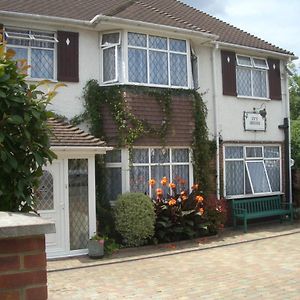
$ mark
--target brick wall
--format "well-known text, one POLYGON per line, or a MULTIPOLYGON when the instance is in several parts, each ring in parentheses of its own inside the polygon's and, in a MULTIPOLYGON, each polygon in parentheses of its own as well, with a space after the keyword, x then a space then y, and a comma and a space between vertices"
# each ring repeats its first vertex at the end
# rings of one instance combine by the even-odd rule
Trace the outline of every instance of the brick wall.
POLYGON ((42 300, 47 299, 47 283, 46 264, 45 243, 45 239, 44 235, 34 235, 36 236, 31 236, 15 238, 6 238, 0 239, 0 300, 42 300))

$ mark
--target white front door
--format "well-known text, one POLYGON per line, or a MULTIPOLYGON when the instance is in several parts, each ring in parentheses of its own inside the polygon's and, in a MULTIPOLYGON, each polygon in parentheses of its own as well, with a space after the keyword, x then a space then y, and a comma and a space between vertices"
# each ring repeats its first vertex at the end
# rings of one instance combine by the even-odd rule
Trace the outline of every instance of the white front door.
POLYGON ((38 212, 43 219, 48 219, 55 221, 56 233, 46 234, 46 252, 48 258, 53 257, 61 256, 65 254, 67 250, 66 240, 65 211, 65 204, 63 190, 64 185, 63 182, 63 161, 59 160, 54 160, 52 164, 48 166, 44 169, 43 174, 40 180, 40 186, 38 190, 38 197, 39 199, 37 205, 38 212))

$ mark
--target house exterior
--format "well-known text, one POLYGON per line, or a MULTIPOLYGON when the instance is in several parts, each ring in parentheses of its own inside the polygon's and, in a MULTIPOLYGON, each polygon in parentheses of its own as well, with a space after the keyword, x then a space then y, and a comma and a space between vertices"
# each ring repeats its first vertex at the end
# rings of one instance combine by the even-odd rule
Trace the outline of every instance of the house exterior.
MULTIPOLYGON (((207 123, 210 139, 216 141, 216 151, 214 161, 214 179, 212 192, 218 197, 223 196, 228 199, 283 194, 287 201, 292 201, 290 185, 289 101, 287 63, 296 58, 294 54, 262 40, 224 22, 175 0, 106 1, 98 0, 81 1, 71 0, 66 3, 59 1, 30 0, 26 1, 0 0, 0 19, 8 47, 16 50, 16 57, 26 59, 31 66, 28 76, 28 82, 46 78, 54 82, 65 82, 67 87, 60 90, 50 107, 53 111, 70 119, 84 111, 82 92, 87 80, 96 79, 101 86, 122 86, 166 88, 183 90, 196 89, 202 96, 208 110, 207 123)), ((116 149, 107 153, 108 192, 112 201, 116 198, 117 194, 128 191, 139 191, 149 193, 148 179, 166 176, 172 180, 180 178, 190 187, 193 182, 193 168, 191 150, 194 128, 193 98, 184 94, 172 95, 171 125, 163 142, 155 136, 144 136, 135 142, 130 163, 128 147, 118 149, 118 129, 108 108, 103 106, 103 124, 107 145, 116 149)), ((140 119, 145 120, 158 130, 165 120, 161 107, 153 96, 130 89, 122 92, 126 108, 140 119)), ((69 153, 67 147, 64 153, 69 153)))

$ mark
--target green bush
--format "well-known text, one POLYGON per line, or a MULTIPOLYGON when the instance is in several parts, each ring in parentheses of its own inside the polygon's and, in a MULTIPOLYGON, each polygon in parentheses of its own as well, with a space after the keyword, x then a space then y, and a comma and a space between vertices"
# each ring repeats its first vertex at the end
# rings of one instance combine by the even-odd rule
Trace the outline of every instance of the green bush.
POLYGON ((9 51, 5 52, 5 48, 2 43, 0 46, 0 210, 13 211, 27 211, 34 210, 36 197, 35 192, 38 186, 38 180, 42 173, 42 167, 55 158, 55 154, 50 150, 49 137, 50 131, 47 125, 48 114, 46 108, 55 93, 56 86, 53 91, 46 94, 35 89, 46 81, 41 82, 37 85, 27 85, 25 81, 27 66, 23 64, 23 68, 18 68, 17 63, 12 59, 14 55, 13 51, 9 51))
POLYGON ((122 235, 123 241, 126 246, 139 246, 145 244, 148 239, 152 238, 154 234, 155 214, 153 205, 151 199, 147 196, 141 193, 125 193, 127 194, 120 195, 117 199, 114 211, 115 213, 115 222, 116 230, 122 235))

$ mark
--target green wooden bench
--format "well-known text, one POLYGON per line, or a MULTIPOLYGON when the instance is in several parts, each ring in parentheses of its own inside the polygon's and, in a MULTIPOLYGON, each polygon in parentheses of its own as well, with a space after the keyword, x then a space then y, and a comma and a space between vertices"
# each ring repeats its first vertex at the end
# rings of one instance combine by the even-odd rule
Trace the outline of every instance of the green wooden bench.
POLYGON ((290 221, 293 222, 293 208, 291 203, 282 203, 280 195, 276 195, 274 196, 255 198, 244 199, 232 200, 232 208, 234 227, 237 228, 237 222, 239 219, 243 220, 244 228, 244 232, 247 233, 247 220, 273 216, 280 216, 282 221, 283 216, 290 215, 290 221))

